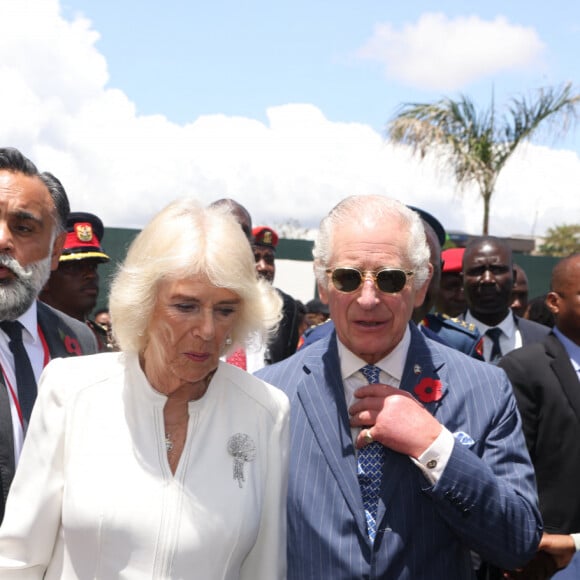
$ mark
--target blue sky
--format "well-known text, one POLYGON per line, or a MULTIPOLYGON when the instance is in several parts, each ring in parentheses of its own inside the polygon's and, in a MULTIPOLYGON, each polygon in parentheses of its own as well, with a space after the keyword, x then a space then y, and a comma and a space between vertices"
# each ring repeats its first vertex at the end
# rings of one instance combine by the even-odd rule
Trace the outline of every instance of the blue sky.
MULTIPOLYGON (((424 1, 393 3, 384 0, 287 2, 177 1, 155 2, 127 0, 5 0, 0 7, 0 132, 2 144, 18 146, 42 168, 51 170, 64 181, 75 209, 97 212, 107 225, 139 227, 172 198, 191 194, 204 201, 233 196, 247 206, 257 223, 279 225, 294 219, 305 227, 314 227, 335 203, 351 193, 382 193, 430 210, 449 228, 478 233, 481 227, 481 205, 474 190, 459 194, 448 176, 431 161, 421 163, 385 140, 384 125, 402 102, 425 102, 465 93, 486 108, 493 92, 497 105, 543 86, 573 81, 579 91, 577 55, 580 51, 580 4, 558 0, 549 4, 518 1, 475 3, 448 1, 437 5, 424 1)), ((580 131, 578 127, 565 138, 539 139, 512 160, 500 178, 492 208, 491 232, 500 235, 539 235, 558 223, 580 222, 580 131)))
MULTIPOLYGON (((267 107, 292 103, 310 103, 320 108, 329 120, 367 123, 380 132, 400 102, 436 100, 439 96, 465 92, 486 107, 494 89, 498 104, 521 91, 574 79, 578 76, 577 50, 580 46, 580 6, 570 2, 552 2, 548 11, 545 3, 520 1, 473 3, 462 1, 439 2, 435 11, 432 2, 422 1, 395 3, 376 0, 348 1, 340 0, 276 2, 216 0, 212 2, 180 1, 156 2, 68 0, 62 2, 63 16, 70 18, 82 12, 102 35, 95 45, 107 59, 111 86, 120 88, 133 100, 140 114, 162 113, 170 120, 181 124, 193 121, 200 115, 220 113, 264 120, 267 107), (513 31, 518 26, 531 36, 520 57, 493 55, 486 64, 479 57, 472 77, 464 70, 439 87, 417 76, 406 80, 394 72, 388 73, 383 62, 360 54, 379 24, 389 24, 395 33, 404 34, 405 27, 416 27, 423 16, 438 14, 443 18, 442 31, 450 30, 457 19, 477 18, 483 22, 493 23, 502 17, 513 31)), ((485 38, 483 28, 479 40, 483 54, 494 52, 494 37, 485 38)), ((426 38, 426 52, 446 38, 434 36, 426 38)), ((460 53, 449 55, 448 63, 469 59, 460 53)), ((434 70, 436 76, 445 77, 447 72, 434 70)), ((506 25, 506 34, 514 34, 506 25)))

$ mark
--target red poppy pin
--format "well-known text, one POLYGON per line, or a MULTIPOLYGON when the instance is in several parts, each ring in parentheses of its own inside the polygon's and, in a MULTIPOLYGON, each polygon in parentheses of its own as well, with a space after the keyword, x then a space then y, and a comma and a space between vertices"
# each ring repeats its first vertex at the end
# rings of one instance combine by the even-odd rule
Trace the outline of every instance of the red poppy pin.
POLYGON ((65 348, 69 354, 72 354, 78 356, 82 355, 82 350, 79 343, 77 339, 66 335, 63 340, 64 340, 64 344, 65 348))
POLYGON ((439 401, 442 397, 442 392, 443 386, 440 380, 428 377, 425 377, 415 386, 414 391, 419 400, 424 403, 429 403, 439 401))

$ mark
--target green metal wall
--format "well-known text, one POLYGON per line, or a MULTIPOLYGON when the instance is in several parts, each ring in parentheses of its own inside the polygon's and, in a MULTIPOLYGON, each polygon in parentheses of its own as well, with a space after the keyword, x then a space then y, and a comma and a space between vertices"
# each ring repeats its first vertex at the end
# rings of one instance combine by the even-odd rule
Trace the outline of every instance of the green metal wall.
MULTIPOLYGON (((110 262, 99 267, 100 281, 100 292, 97 308, 106 307, 107 299, 111 280, 119 263, 123 261, 128 247, 140 230, 135 229, 115 228, 106 228, 102 244, 104 249, 111 258, 110 262)), ((529 294, 530 298, 546 293, 549 289, 549 283, 552 269, 558 260, 558 258, 543 256, 535 256, 520 254, 514 254, 514 261, 526 271, 529 281, 529 294)), ((306 261, 311 261, 313 242, 308 240, 298 240, 280 239, 277 249, 276 256, 280 259, 306 261)))

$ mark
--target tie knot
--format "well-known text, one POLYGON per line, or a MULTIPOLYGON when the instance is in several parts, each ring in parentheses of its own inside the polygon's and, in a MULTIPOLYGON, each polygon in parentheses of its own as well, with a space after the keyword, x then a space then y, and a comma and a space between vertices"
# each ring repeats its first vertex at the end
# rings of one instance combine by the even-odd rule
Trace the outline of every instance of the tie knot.
POLYGON ((369 383, 374 384, 379 383, 380 368, 374 365, 366 365, 360 369, 360 370, 365 377, 369 383))
POLYGON ((494 328, 490 328, 486 331, 486 335, 487 335, 494 341, 498 340, 500 337, 502 333, 501 329, 497 327, 492 327, 494 328))
POLYGON ((0 322, 0 327, 7 335, 11 341, 22 341, 22 333, 23 325, 18 321, 10 321, 6 320, 0 322))

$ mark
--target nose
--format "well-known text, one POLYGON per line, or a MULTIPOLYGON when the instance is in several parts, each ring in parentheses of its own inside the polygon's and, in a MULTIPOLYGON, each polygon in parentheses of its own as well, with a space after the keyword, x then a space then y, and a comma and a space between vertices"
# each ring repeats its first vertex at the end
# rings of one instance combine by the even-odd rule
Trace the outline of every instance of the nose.
POLYGON ((495 279, 492 273, 489 269, 486 269, 483 273, 481 277, 481 283, 490 284, 495 283, 495 279))
POLYGON ((379 301, 377 294, 378 292, 373 279, 369 277, 366 277, 362 285, 358 299, 358 303, 362 308, 367 309, 373 308, 379 301))
POLYGON ((200 317, 199 324, 196 329, 199 336, 205 341, 209 341, 214 337, 215 333, 215 323, 213 315, 213 312, 203 311, 200 317))
POLYGON ((3 219, 0 223, 0 251, 5 253, 10 252, 13 248, 13 244, 12 235, 9 226, 3 219))

